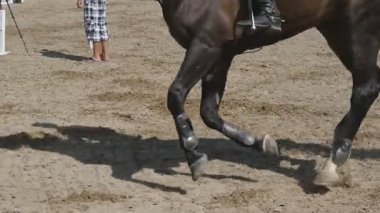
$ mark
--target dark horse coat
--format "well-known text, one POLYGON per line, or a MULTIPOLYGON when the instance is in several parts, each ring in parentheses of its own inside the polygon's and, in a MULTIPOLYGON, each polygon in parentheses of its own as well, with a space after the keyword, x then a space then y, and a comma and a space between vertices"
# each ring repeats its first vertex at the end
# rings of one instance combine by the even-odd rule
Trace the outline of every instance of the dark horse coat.
POLYGON ((219 107, 224 91, 228 71, 234 56, 250 49, 272 44, 276 42, 293 36, 315 26, 326 39, 329 45, 352 75, 353 84, 350 110, 336 127, 331 155, 324 170, 317 179, 316 183, 325 185, 337 183, 338 179, 335 169, 345 163, 349 157, 353 140, 368 110, 377 97, 380 89, 380 70, 377 64, 377 59, 380 43, 380 0, 277 0, 277 4, 284 22, 282 33, 275 34, 265 31, 249 33, 245 30, 236 26, 236 21, 246 17, 245 0, 189 0, 158 0, 163 10, 163 14, 171 34, 178 43, 187 50, 184 60, 176 77, 168 90, 168 107, 174 119, 181 144, 184 151, 194 179, 198 179, 206 170, 207 156, 197 150, 198 140, 193 130, 190 120, 184 110, 184 102, 190 90, 198 81, 202 80, 202 96, 200 113, 207 126, 220 132, 241 144, 271 155, 278 155, 276 142, 266 135, 263 140, 257 138, 236 126, 223 120, 218 113, 219 107))

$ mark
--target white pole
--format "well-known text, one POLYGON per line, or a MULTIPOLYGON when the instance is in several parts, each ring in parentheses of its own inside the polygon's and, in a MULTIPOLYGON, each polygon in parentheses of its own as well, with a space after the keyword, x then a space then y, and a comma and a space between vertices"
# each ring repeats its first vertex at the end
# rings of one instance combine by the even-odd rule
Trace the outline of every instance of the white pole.
MULTIPOLYGON (((6 2, 6 0, 0 0, 3 5, 7 5, 6 2)), ((13 4, 14 2, 14 0, 8 0, 8 1, 9 4, 13 4)), ((23 1, 19 2, 22 3, 22 2, 23 1)))
POLYGON ((0 55, 4 55, 8 53, 5 52, 5 13, 6 15, 5 10, 0 10, 0 55))
MULTIPOLYGON (((10 52, 6 52, 5 49, 5 37, 6 19, 6 11, 4 10, 0 10, 0 56, 8 54, 10 52)), ((4 5, 6 6, 7 5, 6 0, 0 0, 0 2, 4 7, 4 5)), ((8 3, 11 4, 13 3, 13 0, 8 0, 8 3)))

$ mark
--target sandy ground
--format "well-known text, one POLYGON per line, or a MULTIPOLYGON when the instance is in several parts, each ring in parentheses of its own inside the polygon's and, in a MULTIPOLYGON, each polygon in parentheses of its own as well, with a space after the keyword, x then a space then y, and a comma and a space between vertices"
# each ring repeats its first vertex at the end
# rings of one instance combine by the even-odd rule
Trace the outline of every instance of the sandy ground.
POLYGON ((258 136, 269 133, 278 140, 284 159, 277 165, 252 150, 238 146, 218 133, 207 128, 201 121, 198 110, 200 89, 198 84, 193 90, 186 105, 201 143, 200 149, 210 155, 209 172, 197 182, 193 182, 178 143, 174 125, 165 105, 167 89, 179 68, 184 52, 169 35, 158 4, 152 1, 112 0, 109 6, 109 26, 112 37, 110 62, 97 64, 82 62, 91 53, 86 45, 82 25, 82 11, 75 7, 75 1, 43 0, 27 0, 21 5, 14 5, 13 9, 32 56, 26 55, 9 13, 7 18, 7 50, 13 53, 0 58, 0 212, 216 212, 287 212, 291 213, 320 212, 378 212, 380 196, 380 105, 378 100, 372 107, 357 137, 350 164, 353 181, 352 187, 335 188, 330 191, 319 190, 309 184, 318 160, 327 156, 334 128, 348 109, 351 83, 349 74, 333 54, 317 31, 311 30, 293 38, 257 52, 237 57, 231 70, 221 112, 226 119, 248 129, 258 136))

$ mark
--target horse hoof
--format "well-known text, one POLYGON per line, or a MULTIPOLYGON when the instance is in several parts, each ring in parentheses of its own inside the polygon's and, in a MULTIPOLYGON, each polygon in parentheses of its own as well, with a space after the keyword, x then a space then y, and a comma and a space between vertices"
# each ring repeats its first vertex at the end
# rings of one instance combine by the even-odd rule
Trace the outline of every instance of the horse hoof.
POLYGON ((335 155, 333 157, 333 161, 339 168, 342 164, 343 166, 348 159, 349 159, 351 152, 352 145, 352 141, 351 141, 347 139, 342 139, 338 142, 340 142, 340 146, 339 147, 336 151, 335 155))
POLYGON ((192 164, 191 164, 190 168, 192 176, 192 180, 195 181, 197 181, 205 172, 208 159, 206 154, 202 154, 202 157, 201 157, 196 161, 192 164))
POLYGON ((333 159, 329 158, 324 165, 320 171, 317 171, 317 175, 314 180, 313 182, 315 185, 328 187, 343 186, 349 187, 353 185, 352 181, 352 177, 350 173, 349 163, 342 164, 344 165, 338 167, 332 160, 333 159))
POLYGON ((273 139, 269 136, 271 135, 265 135, 265 137, 263 139, 263 153, 268 156, 273 157, 279 158, 280 156, 279 150, 278 149, 277 142, 273 139))
POLYGON ((337 185, 339 182, 339 176, 336 170, 337 169, 337 165, 333 163, 331 158, 329 158, 325 163, 320 170, 321 171, 317 171, 317 174, 313 182, 315 185, 329 187, 337 185))

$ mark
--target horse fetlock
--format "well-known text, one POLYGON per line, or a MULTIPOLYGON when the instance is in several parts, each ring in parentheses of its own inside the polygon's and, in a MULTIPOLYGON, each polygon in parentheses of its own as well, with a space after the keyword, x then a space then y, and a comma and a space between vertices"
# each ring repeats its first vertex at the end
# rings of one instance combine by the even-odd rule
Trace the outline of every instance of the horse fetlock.
POLYGON ((195 181, 196 181, 205 173, 208 160, 207 155, 202 153, 200 157, 200 158, 190 165, 190 168, 192 176, 192 180, 195 181))
POLYGON ((243 144, 243 145, 248 146, 253 146, 255 143, 255 138, 250 135, 251 134, 245 131, 241 131, 237 136, 237 140, 243 144))
POLYGON ((249 132, 242 130, 235 126, 231 124, 225 123, 223 126, 223 130, 222 132, 227 136, 233 140, 234 140, 245 146, 252 146, 254 145, 256 141, 254 137, 251 136, 249 132))
POLYGON ((195 134, 191 132, 191 135, 189 135, 185 137, 181 137, 183 145, 184 148, 188 150, 194 150, 197 146, 199 142, 198 139, 195 134))
POLYGON ((240 138, 243 144, 244 144, 248 146, 252 146, 255 142, 256 141, 254 137, 253 137, 247 132, 243 131, 242 133, 241 131, 240 138))
POLYGON ((352 141, 348 139, 341 139, 335 143, 339 145, 333 151, 332 156, 332 160, 337 166, 341 166, 342 165, 349 159, 351 152, 352 145, 352 141))
POLYGON ((177 116, 176 120, 177 128, 183 147, 188 150, 192 150, 195 149, 198 144, 198 139, 193 131, 193 128, 190 120, 185 113, 181 114, 182 115, 177 116))

